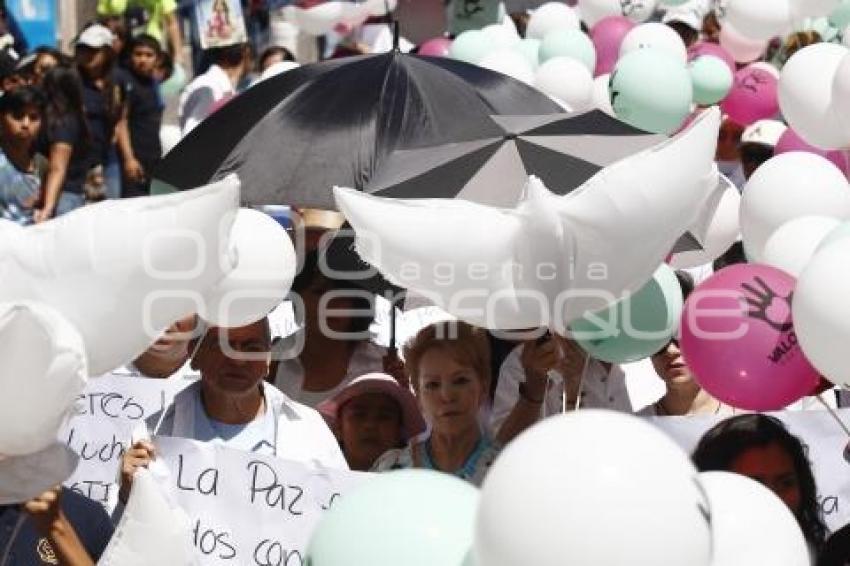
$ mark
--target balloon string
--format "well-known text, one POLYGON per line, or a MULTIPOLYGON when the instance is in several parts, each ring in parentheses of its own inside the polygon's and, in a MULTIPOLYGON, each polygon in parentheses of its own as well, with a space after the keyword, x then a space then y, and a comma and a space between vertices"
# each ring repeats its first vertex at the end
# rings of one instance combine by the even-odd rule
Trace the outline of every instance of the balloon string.
POLYGON ((575 406, 573 410, 577 411, 580 409, 585 379, 589 365, 590 354, 586 354, 580 379, 579 384, 575 406))
POLYGON ((0 560, 0 565, 6 566, 10 557, 13 546, 26 518, 25 512, 21 511, 11 535, 2 555, 2 560, 0 560))
POLYGON ((832 407, 828 405, 822 397, 822 394, 815 395, 818 400, 846 434, 850 438, 850 430, 844 422, 840 418, 832 407))

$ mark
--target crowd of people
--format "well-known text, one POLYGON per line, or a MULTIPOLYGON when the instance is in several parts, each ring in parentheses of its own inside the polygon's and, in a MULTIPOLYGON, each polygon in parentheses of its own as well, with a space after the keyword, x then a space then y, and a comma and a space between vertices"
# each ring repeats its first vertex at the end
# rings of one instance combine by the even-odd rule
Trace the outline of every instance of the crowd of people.
MULTIPOLYGON (((691 458, 700 471, 726 470, 752 477, 772 490, 795 516, 810 547, 813 564, 844 564, 850 553, 843 529, 831 538, 817 501, 817 487, 803 444, 775 417, 740 411, 703 390, 684 359, 676 336, 649 358, 664 392, 647 406, 635 406, 626 384, 627 367, 591 358, 573 340, 540 330, 534 338, 514 342, 458 320, 427 324, 397 353, 372 341, 375 301, 343 295, 323 301, 326 294, 358 288, 321 270, 321 248, 309 251, 291 289, 305 305, 298 321, 301 346, 296 355, 289 355, 294 337, 274 337, 268 319, 238 328, 210 327, 195 314, 175 322, 153 346, 115 374, 154 379, 192 379, 192 383, 134 434, 135 444, 122 456, 120 502, 130 497, 135 471, 156 459, 155 436, 176 436, 326 467, 377 472, 407 468, 435 469, 480 486, 500 451, 530 427, 550 416, 593 407, 650 417, 716 415, 727 417, 703 436, 691 458), (323 329, 361 336, 357 341, 329 336, 323 329)), ((161 87, 186 60, 177 7, 168 1, 139 3, 147 15, 101 0, 98 19, 80 31, 70 56, 47 45, 27 53, 0 52, 0 218, 23 225, 38 224, 100 200, 150 195, 151 180, 164 150, 161 134, 168 97, 161 87)), ((75 493, 58 486, 21 506, 0 506, 0 564, 92 564, 101 555, 112 532, 102 508, 75 493)), ((229 100, 257 80, 294 67, 296 56, 285 46, 242 42, 208 50, 177 100, 179 127, 184 136, 229 100)), ((727 118, 720 131, 716 159, 721 171, 740 187, 771 156, 783 129, 779 121, 763 120, 744 128, 727 118)), ((702 18, 670 18, 666 22, 687 44, 716 38, 719 23, 710 12, 702 18)), ((711 265, 676 273, 684 298, 714 269, 746 260, 739 241, 711 265)), ((814 31, 792 35, 764 58, 786 58, 803 45, 821 40, 814 31)), ((368 47, 351 43, 336 50, 336 56, 365 51, 368 47)), ((527 14, 511 15, 522 34, 527 14)), ((841 405, 839 392, 831 390, 826 404, 841 405)), ((313 227, 312 245, 327 227, 313 227)))

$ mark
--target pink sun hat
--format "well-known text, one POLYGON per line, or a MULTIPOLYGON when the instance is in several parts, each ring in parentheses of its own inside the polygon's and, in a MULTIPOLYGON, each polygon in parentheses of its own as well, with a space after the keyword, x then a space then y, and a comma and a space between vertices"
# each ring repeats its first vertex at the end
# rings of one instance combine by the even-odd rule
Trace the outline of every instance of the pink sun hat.
POLYGON ((343 405, 349 401, 361 395, 372 393, 379 393, 387 395, 396 401, 402 412, 402 422, 405 440, 409 440, 417 436, 426 430, 426 424, 419 409, 415 398, 411 392, 401 387, 395 379, 388 374, 380 373, 370 373, 358 377, 353 380, 343 389, 335 395, 317 406, 317 410, 331 423, 335 423, 338 418, 339 412, 343 405))

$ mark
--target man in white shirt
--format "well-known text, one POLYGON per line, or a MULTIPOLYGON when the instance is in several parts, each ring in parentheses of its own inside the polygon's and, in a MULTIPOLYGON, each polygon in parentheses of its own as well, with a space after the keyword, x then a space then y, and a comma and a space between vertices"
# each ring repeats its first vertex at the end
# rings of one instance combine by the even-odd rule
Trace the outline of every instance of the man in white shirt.
POLYGON ((213 63, 206 72, 198 76, 188 84, 180 97, 178 115, 183 138, 196 126, 231 97, 236 94, 236 86, 248 71, 247 66, 250 60, 248 46, 244 43, 224 47, 220 47, 208 50, 213 63))
MULTIPOLYGON (((179 393, 170 406, 150 417, 138 436, 157 435, 182 437, 224 445, 232 448, 261 453, 329 468, 347 469, 347 465, 336 440, 318 412, 293 401, 264 379, 268 376, 271 358, 271 334, 267 318, 246 327, 226 329, 213 327, 208 330, 192 360, 192 367, 200 371, 202 378, 179 393)), ((140 439, 122 458, 120 500, 126 502, 136 468, 147 467, 155 455, 152 442, 140 439)))

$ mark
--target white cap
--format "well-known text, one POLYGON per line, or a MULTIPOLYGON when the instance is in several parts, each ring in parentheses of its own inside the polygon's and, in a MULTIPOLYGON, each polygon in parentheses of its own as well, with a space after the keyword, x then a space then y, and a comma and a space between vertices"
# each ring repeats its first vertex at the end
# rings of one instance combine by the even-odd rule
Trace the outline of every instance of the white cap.
POLYGON ((682 23, 699 32, 702 28, 704 16, 697 8, 674 7, 667 10, 662 18, 662 23, 667 24, 678 22, 682 23))
POLYGON ((766 146, 775 147, 783 133, 787 130, 787 126, 782 122, 775 120, 759 120, 747 127, 744 131, 741 138, 741 144, 749 143, 765 145, 766 146))
POLYGON ((76 44, 86 46, 94 49, 98 49, 103 47, 112 46, 114 39, 113 33, 105 26, 99 24, 95 24, 83 30, 77 39, 76 44))

